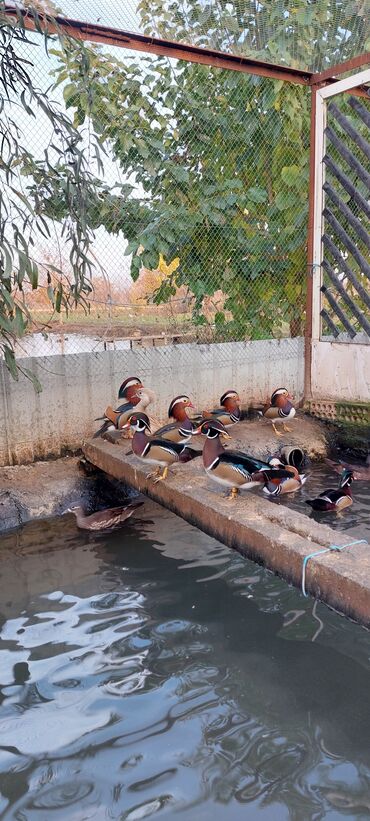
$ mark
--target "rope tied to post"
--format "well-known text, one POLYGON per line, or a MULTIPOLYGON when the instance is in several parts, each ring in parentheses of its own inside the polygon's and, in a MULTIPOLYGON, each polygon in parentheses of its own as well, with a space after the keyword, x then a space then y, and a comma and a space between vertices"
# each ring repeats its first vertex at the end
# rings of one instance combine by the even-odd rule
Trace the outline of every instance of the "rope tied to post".
POLYGON ((306 571, 307 565, 309 560, 319 555, 329 552, 340 552, 345 549, 356 545, 363 544, 368 544, 368 541, 365 539, 360 539, 341 546, 335 545, 331 545, 327 548, 323 548, 319 550, 313 552, 304 557, 302 571, 302 581, 301 586, 303 595, 308 598, 308 594, 306 590, 306 571))

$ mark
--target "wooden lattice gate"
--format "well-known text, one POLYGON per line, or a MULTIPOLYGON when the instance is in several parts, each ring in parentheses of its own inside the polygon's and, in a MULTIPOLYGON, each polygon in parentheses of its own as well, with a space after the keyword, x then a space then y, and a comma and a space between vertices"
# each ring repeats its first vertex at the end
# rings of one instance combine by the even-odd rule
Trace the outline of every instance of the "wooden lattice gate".
POLYGON ((370 69, 332 85, 315 91, 315 173, 313 197, 312 268, 312 334, 311 357, 311 397, 318 400, 329 399, 370 403, 370 86, 368 98, 365 91, 370 80, 370 69), (362 96, 349 92, 361 86, 362 96))

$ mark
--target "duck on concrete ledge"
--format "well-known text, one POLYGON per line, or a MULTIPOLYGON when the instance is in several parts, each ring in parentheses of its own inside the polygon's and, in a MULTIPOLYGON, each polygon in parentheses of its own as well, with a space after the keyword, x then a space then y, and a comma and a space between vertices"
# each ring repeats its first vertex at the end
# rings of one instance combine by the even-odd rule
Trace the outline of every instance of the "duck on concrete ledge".
POLYGON ((222 438, 227 439, 231 438, 222 424, 216 420, 205 420, 200 426, 200 431, 206 438, 203 450, 203 465, 208 475, 215 481, 227 487, 231 488, 230 499, 235 499, 241 489, 250 489, 256 486, 266 485, 271 477, 275 479, 289 479, 291 475, 286 468, 282 469, 272 467, 268 463, 255 458, 241 451, 235 450, 225 450, 220 440, 222 438))
POLYGON ((127 421, 134 410, 141 412, 145 410, 156 398, 154 392, 148 388, 141 387, 136 389, 136 393, 131 394, 131 400, 120 406, 115 411, 110 405, 105 409, 105 415, 98 420, 105 419, 99 430, 94 434, 93 439, 105 434, 111 430, 115 430, 122 431, 127 421))
POLYGON ((340 479, 338 488, 326 490, 317 497, 311 500, 306 500, 306 504, 310 506, 316 511, 326 512, 331 511, 336 511, 338 512, 352 505, 353 502, 351 490, 350 486, 353 480, 353 472, 348 469, 343 469, 340 479))
POLYGON ((82 506, 76 504, 64 512, 72 512, 76 516, 77 528, 92 531, 105 531, 120 527, 126 521, 131 517, 135 510, 143 504, 143 502, 135 501, 130 501, 128 504, 96 512, 90 515, 85 515, 82 506))
POLYGON ((220 398, 220 408, 202 411, 202 419, 214 419, 221 422, 226 427, 233 425, 240 421, 241 416, 240 399, 238 393, 234 390, 227 390, 220 398))
POLYGON ((284 431, 291 432, 291 430, 286 423, 294 418, 296 411, 292 403, 294 399, 286 388, 278 388, 272 393, 270 401, 266 403, 261 412, 261 415, 266 419, 271 421, 274 432, 279 436, 283 436, 283 433, 277 430, 276 425, 282 425, 284 431))
POLYGON ((187 408, 195 408, 188 395, 181 395, 175 397, 170 403, 168 411, 168 417, 175 420, 174 422, 163 426, 154 432, 153 436, 158 437, 174 442, 185 444, 189 442, 197 426, 195 422, 190 419, 186 411, 187 408))
POLYGON ((150 435, 150 425, 148 416, 144 413, 140 412, 134 412, 123 427, 123 429, 131 428, 134 432, 132 443, 132 451, 138 458, 150 464, 157 466, 156 471, 148 474, 147 478, 153 478, 155 483, 167 478, 166 477, 170 466, 178 462, 185 463, 201 455, 201 451, 198 451, 183 444, 169 441, 156 436, 147 436, 146 430, 150 435))

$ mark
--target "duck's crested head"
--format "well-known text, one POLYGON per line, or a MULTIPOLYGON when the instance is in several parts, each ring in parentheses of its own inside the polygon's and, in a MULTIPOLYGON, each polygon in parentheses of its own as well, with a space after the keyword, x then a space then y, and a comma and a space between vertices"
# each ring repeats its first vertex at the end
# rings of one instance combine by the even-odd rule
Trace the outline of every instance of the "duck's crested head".
POLYGON ((171 418, 175 415, 178 408, 185 408, 187 407, 194 408, 194 406, 190 399, 187 395, 180 395, 173 398, 169 406, 168 411, 168 417, 171 418))
POLYGON ((132 394, 139 388, 143 387, 140 377, 133 376, 129 377, 123 381, 119 389, 118 397, 121 399, 124 398, 129 399, 132 394))
POLYGON ((240 403, 240 398, 238 392, 232 389, 225 391, 220 398, 220 405, 223 406, 227 402, 235 404, 240 403))
POLYGON ((150 433, 150 422, 148 417, 146 413, 140 412, 136 412, 131 414, 125 425, 124 425, 122 429, 131 428, 136 431, 143 432, 147 429, 150 433))
POLYGON ((199 425, 198 431, 204 435, 209 439, 216 439, 220 437, 227 439, 231 439, 224 425, 218 420, 211 420, 206 420, 199 425))
POLYGON ((354 479, 354 474, 352 470, 347 468, 344 468, 341 474, 339 486, 342 488, 350 486, 352 482, 354 479))

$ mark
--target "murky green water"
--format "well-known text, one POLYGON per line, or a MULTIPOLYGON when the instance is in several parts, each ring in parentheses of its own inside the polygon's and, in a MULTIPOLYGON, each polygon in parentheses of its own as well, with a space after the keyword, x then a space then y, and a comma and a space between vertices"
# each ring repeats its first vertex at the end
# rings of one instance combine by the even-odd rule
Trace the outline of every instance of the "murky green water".
POLYGON ((312 821, 370 817, 370 633, 299 594, 283 582, 152 503, 147 503, 136 520, 116 535, 102 538, 78 533, 71 517, 26 528, 0 541, 0 817, 7 821, 72 821, 113 819, 178 818, 187 821, 255 821, 312 821))

